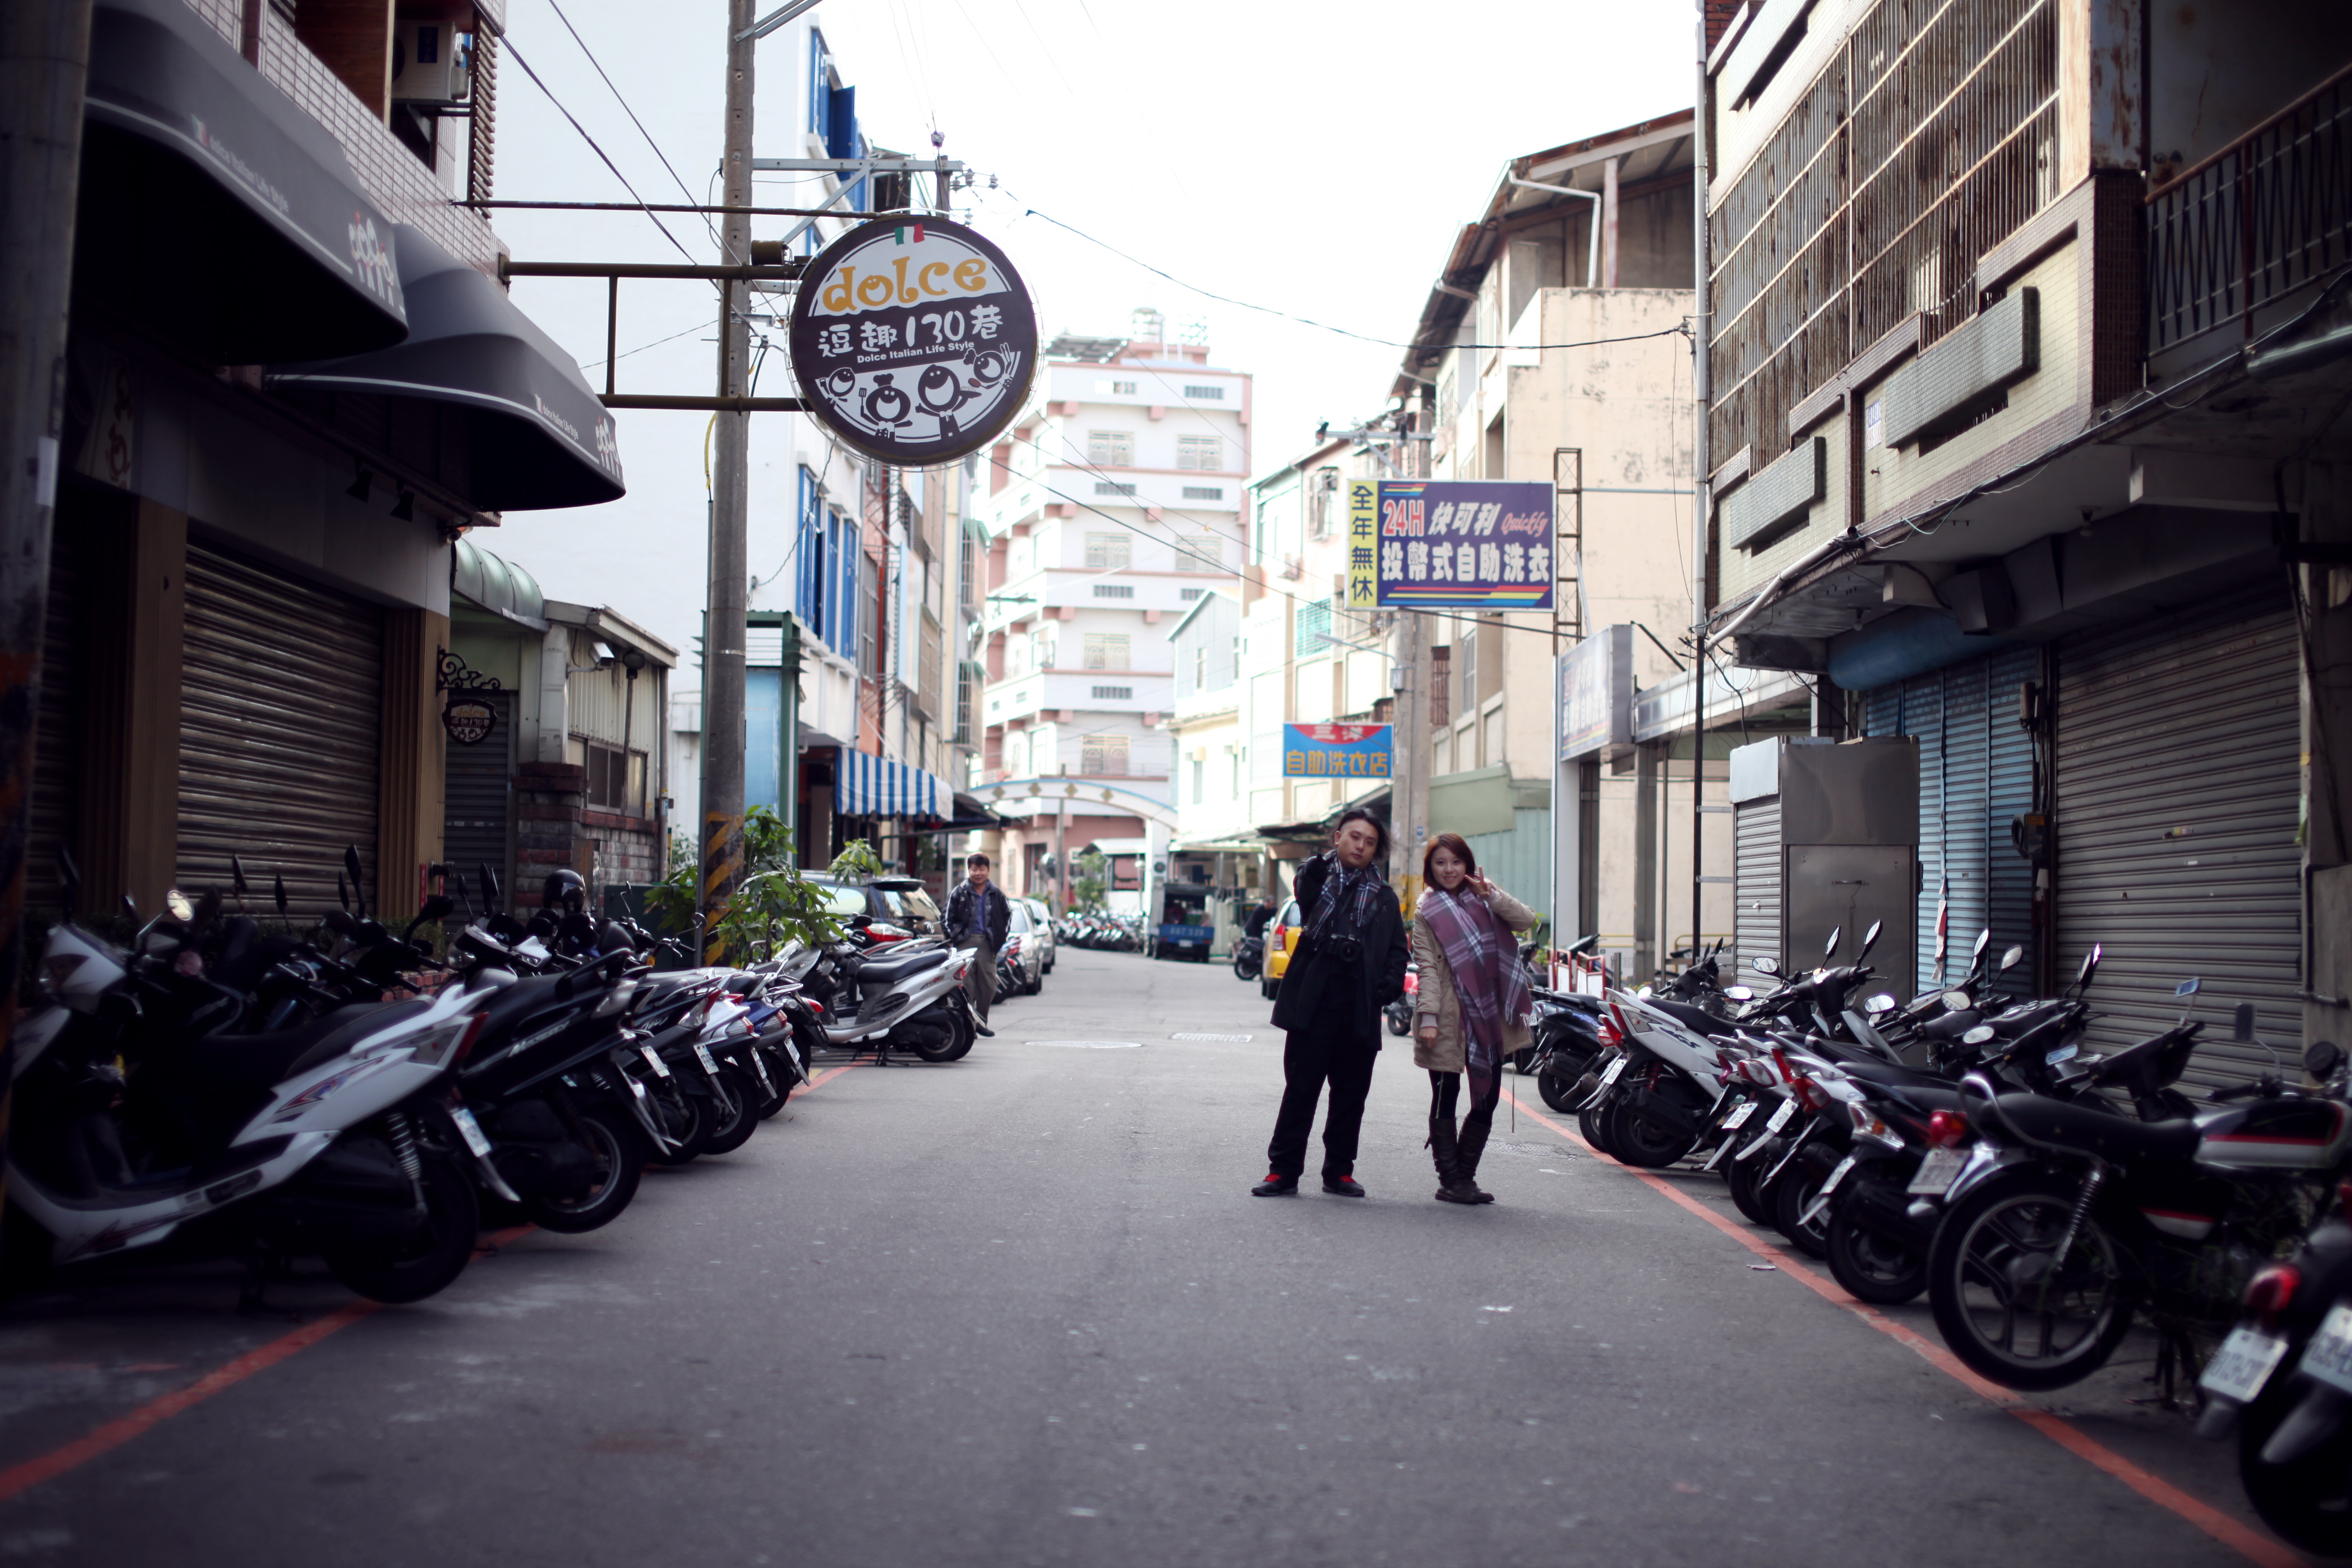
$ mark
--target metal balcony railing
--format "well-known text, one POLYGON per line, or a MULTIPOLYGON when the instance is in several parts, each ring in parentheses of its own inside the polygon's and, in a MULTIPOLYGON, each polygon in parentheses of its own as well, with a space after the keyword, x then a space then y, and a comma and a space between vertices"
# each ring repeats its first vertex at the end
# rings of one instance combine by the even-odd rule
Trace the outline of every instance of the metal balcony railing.
POLYGON ((2352 67, 2347 68, 2230 145, 2150 193, 2146 206, 2148 352, 2154 353, 2218 328, 2240 322, 2250 332, 2252 312, 2352 262, 2352 67))

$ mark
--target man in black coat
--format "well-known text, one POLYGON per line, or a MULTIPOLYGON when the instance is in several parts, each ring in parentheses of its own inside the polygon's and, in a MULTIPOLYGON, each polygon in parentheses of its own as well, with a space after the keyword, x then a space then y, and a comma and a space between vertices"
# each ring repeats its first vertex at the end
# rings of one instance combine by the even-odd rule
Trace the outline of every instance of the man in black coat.
POLYGON ((991 882, 991 863, 987 855, 975 853, 967 858, 968 879, 952 890, 944 917, 945 933, 951 945, 974 953, 965 979, 965 989, 981 1025, 985 1028, 994 996, 996 955, 1002 949, 1009 931, 1010 910, 1005 895, 991 882))
POLYGON ((1402 994, 1409 949, 1398 898, 1381 875, 1389 847, 1386 827, 1367 811, 1354 808, 1340 818, 1330 850, 1305 864, 1294 887, 1305 929, 1280 983, 1272 1021, 1286 1030, 1284 1062, 1286 1086, 1269 1150, 1269 1174, 1252 1190, 1256 1196, 1296 1194, 1318 1100, 1327 1080, 1331 1089, 1324 1132, 1323 1187, 1328 1194, 1360 1197, 1366 1190, 1352 1178, 1361 1120, 1381 1042, 1381 1009, 1402 994))

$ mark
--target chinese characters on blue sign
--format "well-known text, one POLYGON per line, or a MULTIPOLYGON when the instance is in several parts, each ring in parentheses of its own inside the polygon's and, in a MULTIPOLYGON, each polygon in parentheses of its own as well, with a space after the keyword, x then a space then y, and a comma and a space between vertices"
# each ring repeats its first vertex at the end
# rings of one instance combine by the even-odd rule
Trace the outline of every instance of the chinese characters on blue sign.
MULTIPOLYGON (((1377 605, 1383 606, 1454 609, 1483 612, 1547 610, 1554 604, 1554 488, 1544 482, 1379 480, 1375 544, 1377 605)), ((1361 543, 1351 505, 1351 551, 1361 543)), ((1370 488, 1360 480, 1353 489, 1370 488)))
POLYGON ((1391 773, 1391 726, 1384 724, 1285 724, 1284 728, 1283 776, 1293 778, 1389 778, 1391 773))

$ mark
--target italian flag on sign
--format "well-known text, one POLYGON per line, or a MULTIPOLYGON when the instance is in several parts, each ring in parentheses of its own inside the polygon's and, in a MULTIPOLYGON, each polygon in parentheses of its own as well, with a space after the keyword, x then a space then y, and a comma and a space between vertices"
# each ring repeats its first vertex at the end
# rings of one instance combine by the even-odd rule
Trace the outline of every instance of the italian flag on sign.
POLYGON ((919 245, 922 243, 924 238, 924 226, 920 223, 908 226, 899 226, 894 231, 897 244, 903 246, 911 242, 919 245))

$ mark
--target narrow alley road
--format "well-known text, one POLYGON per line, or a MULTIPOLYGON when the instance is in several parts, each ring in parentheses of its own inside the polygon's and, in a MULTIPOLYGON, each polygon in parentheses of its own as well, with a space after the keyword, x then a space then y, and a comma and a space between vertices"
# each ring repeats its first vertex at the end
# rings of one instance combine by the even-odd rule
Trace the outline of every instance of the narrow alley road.
POLYGON ((38 1563, 311 1564, 1194 1564, 1882 1563, 2294 1563, 2246 1513, 2225 1451, 2195 1444, 2181 1418, 2136 1405, 2145 1358, 2013 1415, 1944 1372, 1904 1333, 1940 1350, 1923 1306, 1864 1315, 1750 1236, 1710 1178, 1636 1179, 1523 1108, 1504 1110, 1479 1210, 1434 1204, 1421 1125, 1426 1084, 1401 1048, 1383 1054, 1359 1169, 1370 1198, 1252 1199, 1279 1082, 1279 1038, 1256 992, 1226 971, 1066 950, 1042 996, 1001 1003, 996 1035, 961 1065, 838 1070, 735 1155, 651 1175, 635 1208, 599 1234, 514 1236, 431 1302, 364 1313, 315 1272, 276 1293, 300 1320, 237 1318, 233 1273, 184 1271, 37 1298, 0 1319, 0 1556, 38 1563))

